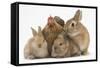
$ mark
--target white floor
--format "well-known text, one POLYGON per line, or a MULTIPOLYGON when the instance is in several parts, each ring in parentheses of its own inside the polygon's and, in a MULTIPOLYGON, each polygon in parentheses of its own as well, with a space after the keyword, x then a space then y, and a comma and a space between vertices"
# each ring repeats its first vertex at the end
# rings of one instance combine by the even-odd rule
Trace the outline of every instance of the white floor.
POLYGON ((75 57, 62 58, 49 58, 37 59, 30 60, 28 59, 20 58, 20 62, 18 63, 22 64, 26 63, 24 64, 29 63, 38 63, 49 62, 53 62, 66 61, 71 61, 84 60, 90 60, 95 59, 95 55, 91 53, 87 54, 89 55, 82 56, 84 55, 75 57))

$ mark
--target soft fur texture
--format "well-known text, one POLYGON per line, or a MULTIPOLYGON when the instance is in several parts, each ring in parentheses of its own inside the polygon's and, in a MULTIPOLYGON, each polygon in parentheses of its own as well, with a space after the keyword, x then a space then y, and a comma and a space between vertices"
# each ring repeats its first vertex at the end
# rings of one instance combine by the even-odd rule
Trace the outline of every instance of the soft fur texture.
POLYGON ((64 27, 64 20, 58 16, 55 16, 54 18, 57 23, 63 27, 64 27))
POLYGON ((38 33, 32 28, 31 27, 32 31, 34 37, 30 38, 26 45, 24 49, 24 56, 26 59, 30 59, 39 58, 47 57, 48 55, 47 43, 46 40, 45 40, 40 27, 39 28, 38 33))
POLYGON ((81 52, 79 47, 70 39, 66 36, 65 32, 61 32, 63 33, 60 33, 54 41, 54 43, 52 47, 52 55, 51 53, 52 57, 58 57, 56 58, 65 57, 77 56, 81 55, 81 52))
POLYGON ((79 46, 82 52, 82 54, 87 54, 88 49, 89 45, 90 38, 89 35, 88 31, 84 25, 80 22, 82 18, 82 14, 80 10, 77 10, 77 11, 74 17, 68 20, 65 25, 64 28, 66 32, 67 35, 79 46))

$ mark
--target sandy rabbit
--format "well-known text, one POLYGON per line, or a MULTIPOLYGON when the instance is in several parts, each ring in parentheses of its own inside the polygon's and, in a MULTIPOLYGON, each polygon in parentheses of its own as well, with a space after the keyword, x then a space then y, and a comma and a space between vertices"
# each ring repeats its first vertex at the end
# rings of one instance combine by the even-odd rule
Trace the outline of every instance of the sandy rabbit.
POLYGON ((79 47, 73 42, 72 41, 72 40, 67 37, 65 33, 66 32, 63 32, 59 34, 55 40, 53 45, 52 48, 52 55, 51 53, 52 57, 62 58, 60 57, 68 57, 77 56, 81 55, 81 52, 79 47))
POLYGON ((30 59, 39 58, 47 57, 48 55, 47 43, 46 40, 45 40, 41 30, 41 27, 38 27, 38 33, 35 29, 31 28, 32 30, 33 36, 35 37, 30 38, 27 43, 24 49, 24 56, 26 59, 30 59))
POLYGON ((90 40, 89 33, 85 26, 81 23, 82 16, 82 12, 79 10, 77 10, 75 16, 67 21, 64 27, 64 31, 65 30, 67 35, 80 47, 80 51, 81 50, 83 55, 86 54, 87 54, 88 49, 90 40))

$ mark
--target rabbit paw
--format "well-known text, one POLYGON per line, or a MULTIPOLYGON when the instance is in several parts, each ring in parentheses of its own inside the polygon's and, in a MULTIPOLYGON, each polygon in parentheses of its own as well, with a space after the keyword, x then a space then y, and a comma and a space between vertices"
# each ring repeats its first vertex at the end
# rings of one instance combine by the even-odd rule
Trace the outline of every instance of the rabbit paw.
POLYGON ((26 56, 25 59, 32 59, 36 58, 32 55, 28 56, 26 56))
POLYGON ((82 54, 83 55, 87 55, 89 53, 86 51, 82 51, 81 55, 82 54))

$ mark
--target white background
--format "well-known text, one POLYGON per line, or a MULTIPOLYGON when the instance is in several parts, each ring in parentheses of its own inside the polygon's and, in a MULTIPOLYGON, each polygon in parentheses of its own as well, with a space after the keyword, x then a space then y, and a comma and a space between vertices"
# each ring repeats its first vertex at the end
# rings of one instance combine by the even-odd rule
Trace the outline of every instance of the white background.
POLYGON ((96 9, 82 8, 66 7, 58 7, 48 6, 32 5, 24 5, 20 4, 19 9, 19 61, 20 65, 22 63, 33 63, 44 62, 65 61, 80 60, 84 60, 91 59, 91 60, 96 58, 95 53, 96 53, 95 36, 95 27, 96 23, 95 25, 96 21, 96 9), (47 19, 49 16, 49 15, 53 16, 57 16, 56 15, 62 18, 62 20, 63 18, 65 22, 73 17, 78 9, 80 9, 82 12, 82 19, 81 21, 83 25, 87 28, 90 35, 90 42, 88 50, 88 55, 75 57, 66 58, 60 59, 62 58, 58 59, 51 58, 47 59, 49 58, 45 59, 47 58, 43 59, 27 60, 24 58, 24 49, 25 45, 29 39, 29 38, 33 37, 32 34, 32 32, 30 28, 32 27, 36 30, 38 30, 38 26, 41 26, 43 28, 45 27, 47 23, 47 19))
MULTIPOLYGON (((10 4, 13 2, 15 2, 15 0, 1 0, 0 5, 0 42, 1 40, 0 45, 0 68, 16 68, 16 66, 11 65, 10 62, 10 26, 11 28, 10 23, 10 4)), ((60 64, 44 65, 32 66, 34 65, 30 66, 23 66, 18 68, 34 68, 32 67, 37 68, 56 68, 54 67, 58 68, 62 68, 60 67, 67 68, 65 67, 73 68, 77 67, 78 68, 88 68, 86 67, 91 68, 95 68, 93 67, 98 68, 99 68, 100 64, 99 60, 98 62, 86 62, 82 63, 84 62, 78 63, 74 63, 60 64)), ((98 6, 99 9, 100 7, 99 3, 100 1, 98 0, 33 0, 35 1, 31 0, 28 0, 30 2, 35 2, 46 3, 50 3, 63 4, 78 5, 86 5, 91 6, 95 5, 93 6, 98 6)), ((98 28, 99 30, 100 28, 100 22, 99 24, 100 19, 98 22, 98 28)), ((100 14, 98 12, 98 18, 100 18, 100 14)), ((97 52, 100 52, 100 46, 98 46, 99 51, 97 52)), ((98 35, 100 35, 100 31, 98 30, 98 35)), ((19 0, 20 1, 26 1, 27 3, 27 0, 19 0)), ((100 37, 98 36, 99 39, 97 40, 100 40, 100 37)), ((97 11, 100 12, 100 10, 97 11)), ((99 55, 100 57, 100 54, 99 55)))

